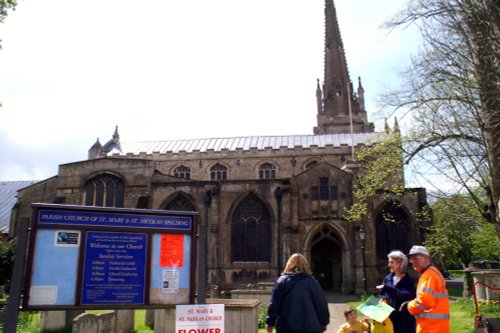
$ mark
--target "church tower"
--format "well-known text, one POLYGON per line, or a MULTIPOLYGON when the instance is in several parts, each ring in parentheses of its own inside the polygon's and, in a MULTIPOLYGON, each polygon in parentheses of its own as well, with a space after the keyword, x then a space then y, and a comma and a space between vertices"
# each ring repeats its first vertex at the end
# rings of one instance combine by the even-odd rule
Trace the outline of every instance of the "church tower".
POLYGON ((374 124, 368 122, 364 102, 364 90, 361 84, 361 79, 358 77, 358 85, 357 92, 353 92, 353 86, 350 80, 345 57, 344 49, 341 37, 335 8, 333 0, 325 0, 325 35, 324 58, 324 78, 322 88, 318 79, 316 94, 318 110, 317 119, 317 125, 314 129, 314 134, 359 133, 374 132, 374 124))

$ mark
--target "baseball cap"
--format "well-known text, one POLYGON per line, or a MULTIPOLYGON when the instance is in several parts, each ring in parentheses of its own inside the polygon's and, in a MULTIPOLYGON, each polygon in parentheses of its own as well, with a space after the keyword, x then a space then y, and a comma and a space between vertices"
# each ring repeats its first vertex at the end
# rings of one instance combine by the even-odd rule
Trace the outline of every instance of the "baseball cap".
POLYGON ((430 255, 426 248, 422 246, 415 245, 414 247, 413 245, 409 252, 406 256, 411 257, 409 256, 418 255, 423 255, 430 256, 430 255))

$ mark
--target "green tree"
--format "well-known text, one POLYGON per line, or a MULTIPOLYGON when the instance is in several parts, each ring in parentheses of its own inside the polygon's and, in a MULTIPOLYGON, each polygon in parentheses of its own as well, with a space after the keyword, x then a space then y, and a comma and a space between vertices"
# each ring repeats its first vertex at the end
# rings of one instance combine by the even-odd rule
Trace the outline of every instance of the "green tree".
POLYGON ((500 242, 497 236, 495 231, 495 227, 491 224, 486 222, 482 222, 479 227, 479 231, 472 234, 472 243, 473 243, 471 251, 473 260, 500 260, 500 242))
POLYGON ((433 223, 428 233, 427 238, 424 244, 434 255, 436 259, 442 262, 460 262, 464 267, 468 267, 471 262, 476 259, 497 259, 499 254, 500 244, 499 240, 495 232, 492 233, 493 225, 486 222, 482 215, 476 210, 474 201, 470 196, 457 194, 452 196, 443 197, 438 200, 431 206, 433 213, 433 223))
POLYGON ((395 16, 388 25, 393 28, 416 24, 420 29, 423 42, 421 52, 412 59, 412 66, 404 73, 405 81, 401 88, 386 97, 387 104, 393 107, 393 113, 409 118, 408 135, 402 139, 405 163, 410 163, 423 176, 436 172, 449 183, 454 183, 457 192, 467 193, 473 201, 476 209, 485 219, 496 226, 496 233, 500 235, 499 201, 500 195, 500 5, 498 0, 410 0, 406 9, 395 16), (479 186, 486 195, 486 203, 474 191, 479 186))
POLYGON ((0 239, 0 285, 8 285, 10 282, 14 265, 15 258, 16 240, 10 240, 0 239))
POLYGON ((0 23, 3 23, 7 15, 9 9, 15 9, 15 8, 17 4, 17 0, 0 0, 0 23))
POLYGON ((382 133, 374 138, 373 142, 359 150, 355 155, 353 163, 359 164, 361 169, 354 183, 353 192, 355 200, 351 206, 345 213, 344 218, 351 222, 356 222, 361 221, 362 217, 368 212, 368 207, 372 199, 379 198, 391 199, 395 196, 403 195, 405 190, 404 183, 404 176, 402 162, 402 150, 399 131, 396 126, 396 130, 391 133, 386 127, 386 133, 382 133))

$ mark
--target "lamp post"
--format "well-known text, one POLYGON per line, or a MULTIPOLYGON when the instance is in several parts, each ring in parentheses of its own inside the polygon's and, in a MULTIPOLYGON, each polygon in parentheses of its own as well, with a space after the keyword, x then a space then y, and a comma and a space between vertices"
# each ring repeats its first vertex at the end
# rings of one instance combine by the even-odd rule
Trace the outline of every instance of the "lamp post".
POLYGON ((364 294, 367 294, 367 287, 366 274, 365 255, 365 242, 366 232, 364 229, 363 225, 361 225, 359 231, 359 236, 361 240, 362 260, 363 278, 363 282, 364 294))

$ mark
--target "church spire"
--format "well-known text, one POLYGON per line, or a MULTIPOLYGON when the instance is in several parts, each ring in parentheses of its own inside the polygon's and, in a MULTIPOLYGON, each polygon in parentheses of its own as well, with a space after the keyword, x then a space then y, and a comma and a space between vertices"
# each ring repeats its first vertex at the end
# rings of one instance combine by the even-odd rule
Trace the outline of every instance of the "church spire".
MULTIPOLYGON (((366 117, 366 113, 353 89, 350 79, 342 40, 339 27, 335 6, 332 0, 325 0, 325 34, 324 57, 324 76, 322 92, 317 91, 316 96, 322 95, 322 106, 318 108, 317 121, 317 125, 314 129, 314 134, 342 133, 357 132, 374 132, 373 124, 367 122, 366 117)), ((361 86, 362 96, 364 100, 364 91, 361 86)))

